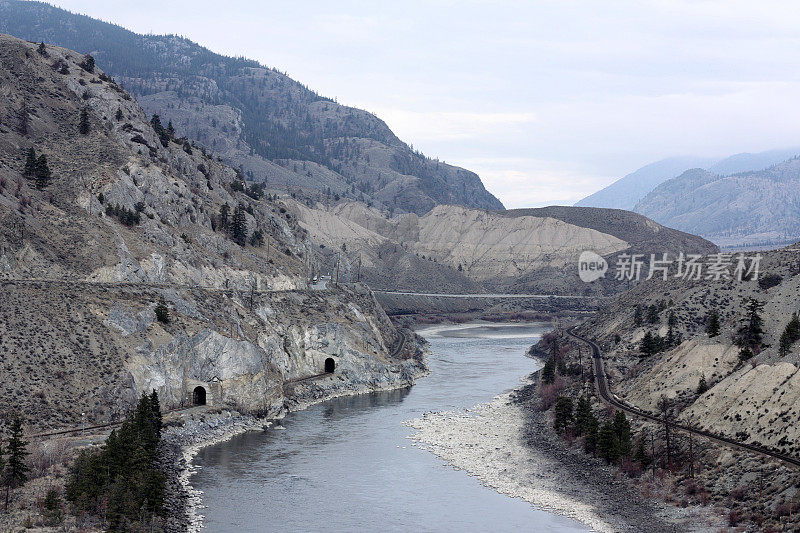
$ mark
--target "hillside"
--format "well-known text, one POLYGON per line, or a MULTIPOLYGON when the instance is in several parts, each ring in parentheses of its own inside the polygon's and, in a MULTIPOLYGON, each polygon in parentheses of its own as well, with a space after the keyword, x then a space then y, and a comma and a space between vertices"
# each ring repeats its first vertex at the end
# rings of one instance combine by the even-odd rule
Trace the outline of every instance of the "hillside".
POLYGON ((632 210, 636 203, 645 196, 658 185, 690 168, 704 167, 712 163, 712 159, 696 157, 673 157, 651 163, 621 178, 604 188, 582 199, 573 205, 580 207, 594 207, 632 210))
POLYGON ((616 208, 628 210, 633 210, 639 201, 664 182, 694 168, 704 169, 714 174, 724 175, 761 170, 794 157, 800 152, 800 148, 791 148, 752 153, 740 153, 721 159, 714 159, 705 157, 678 157, 668 158, 645 166, 577 202, 575 206, 616 208))
POLYGON ((768 243, 784 243, 800 237, 800 160, 793 159, 760 171, 721 176, 702 170, 691 170, 660 185, 636 205, 635 210, 663 224, 705 237, 723 246, 768 243))
POLYGON ((179 135, 185 135, 245 174, 251 180, 275 186, 311 188, 333 196, 362 200, 392 212, 424 213, 440 203, 502 210, 502 204, 484 188, 477 174, 423 156, 398 139, 382 120, 367 112, 341 105, 317 94, 279 72, 247 59, 220 56, 186 39, 173 36, 138 35, 123 28, 37 2, 2 0, 0 4, 0 31, 36 42, 42 41, 93 54, 115 80, 134 95, 148 114, 158 113, 167 125, 170 120, 179 135))
POLYGON ((205 387, 211 404, 257 414, 277 414, 296 403, 343 393, 408 385, 424 369, 411 342, 405 352, 389 357, 401 337, 370 293, 360 286, 319 291, 308 291, 304 264, 312 261, 306 233, 273 193, 260 194, 239 181, 237 173, 152 121, 129 95, 82 54, 54 46, 41 46, 0 34, 0 118, 0 354, 0 394, 8 400, 0 408, 3 425, 17 409, 35 429, 76 425, 84 411, 87 422, 100 423, 120 418, 142 392, 156 389, 166 410, 191 403, 193 388, 205 387), (290 390, 282 387, 286 381, 320 373, 327 358, 335 359, 338 371, 329 378, 290 390), (31 149, 37 156, 30 176, 26 163, 31 149))
POLYGON ((617 253, 712 252, 717 248, 708 241, 664 227, 640 215, 626 211, 591 208, 555 207, 506 211, 486 211, 453 206, 438 206, 423 216, 408 214, 387 219, 375 210, 357 203, 345 203, 329 208, 319 205, 314 209, 301 205, 295 207, 300 226, 308 231, 312 240, 334 250, 347 265, 348 274, 360 260, 362 276, 374 287, 429 292, 527 292, 547 294, 603 293, 622 289, 611 281, 588 285, 579 280, 577 270, 578 257, 584 250, 592 250, 608 258, 617 253))

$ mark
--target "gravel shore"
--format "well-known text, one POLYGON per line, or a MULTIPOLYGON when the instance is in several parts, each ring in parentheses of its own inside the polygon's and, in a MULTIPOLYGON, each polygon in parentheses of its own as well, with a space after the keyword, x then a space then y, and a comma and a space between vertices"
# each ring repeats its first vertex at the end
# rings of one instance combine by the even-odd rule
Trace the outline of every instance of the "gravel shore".
POLYGON ((628 480, 602 461, 588 456, 576 445, 571 447, 550 429, 551 421, 548 413, 543 413, 534 407, 534 385, 529 384, 497 397, 493 401, 465 411, 427 413, 421 418, 406 423, 417 431, 411 438, 419 446, 430 451, 454 467, 465 471, 485 485, 510 496, 522 498, 539 508, 575 519, 600 532, 686 532, 719 531, 719 522, 711 517, 708 509, 695 507, 679 508, 642 498, 628 480))

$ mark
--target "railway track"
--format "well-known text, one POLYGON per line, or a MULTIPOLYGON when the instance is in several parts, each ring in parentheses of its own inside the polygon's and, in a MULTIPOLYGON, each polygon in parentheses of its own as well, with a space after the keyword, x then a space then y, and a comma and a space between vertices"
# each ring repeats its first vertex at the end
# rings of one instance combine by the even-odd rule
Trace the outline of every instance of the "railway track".
POLYGON ((800 459, 756 445, 744 443, 728 437, 672 421, 665 421, 657 415, 624 403, 616 398, 609 390, 607 377, 605 373, 603 361, 599 346, 594 342, 576 334, 570 329, 566 329, 567 334, 576 339, 589 345, 592 348, 595 380, 598 393, 603 401, 619 409, 639 417, 662 424, 666 424, 671 428, 704 438, 734 448, 747 451, 778 460, 794 468, 800 468, 800 459))
MULTIPOLYGON (((67 429, 31 434, 26 435, 27 438, 35 438, 37 439, 58 436, 64 436, 77 433, 82 433, 88 431, 120 427, 124 422, 110 422, 103 424, 67 429)), ((194 405, 163 411, 162 415, 166 415, 203 407, 206 407, 204 406, 194 405)))

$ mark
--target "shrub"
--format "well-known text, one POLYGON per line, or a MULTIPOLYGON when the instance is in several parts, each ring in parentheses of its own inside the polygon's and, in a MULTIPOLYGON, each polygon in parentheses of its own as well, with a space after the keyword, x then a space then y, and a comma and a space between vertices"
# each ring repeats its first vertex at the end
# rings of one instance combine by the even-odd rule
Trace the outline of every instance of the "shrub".
POLYGON ((170 323, 170 317, 169 310, 167 306, 163 300, 155 307, 154 311, 157 319, 157 320, 162 323, 166 324, 170 323))
POLYGON ((766 290, 775 286, 776 286, 782 282, 782 276, 778 274, 772 273, 774 274, 768 274, 762 277, 758 280, 758 284, 761 289, 766 290))

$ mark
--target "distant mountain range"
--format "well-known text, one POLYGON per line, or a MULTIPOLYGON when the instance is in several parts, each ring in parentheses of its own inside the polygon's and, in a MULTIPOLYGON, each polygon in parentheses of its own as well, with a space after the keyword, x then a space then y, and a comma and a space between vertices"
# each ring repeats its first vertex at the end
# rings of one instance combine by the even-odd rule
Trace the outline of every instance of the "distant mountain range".
POLYGON ((717 175, 728 175, 736 173, 761 170, 791 158, 800 154, 800 147, 786 149, 774 150, 757 153, 742 153, 733 155, 723 159, 717 159, 691 156, 667 158, 647 165, 627 175, 608 186, 579 201, 574 205, 588 207, 603 207, 634 210, 636 204, 662 183, 681 174, 690 169, 702 169, 717 175))
POLYGON ((172 122, 177 134, 187 136, 247 176, 249 180, 319 191, 328 197, 351 198, 391 212, 423 214, 440 203, 490 209, 504 209, 500 201, 487 191, 475 173, 426 157, 398 139, 382 120, 363 110, 343 106, 312 91, 283 74, 251 60, 221 56, 189 40, 175 36, 138 35, 119 26, 69 12, 44 3, 13 0, 0 0, 0 32, 36 42, 42 41, 91 54, 115 80, 133 94, 148 114, 159 114, 164 124, 172 122))
POLYGON ((794 158, 765 169, 722 176, 700 169, 692 169, 659 185, 635 206, 634 210, 665 225, 702 236, 722 246, 782 244, 800 240, 800 159, 794 158))

